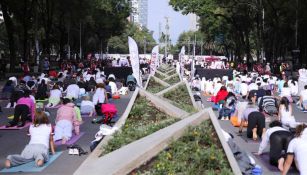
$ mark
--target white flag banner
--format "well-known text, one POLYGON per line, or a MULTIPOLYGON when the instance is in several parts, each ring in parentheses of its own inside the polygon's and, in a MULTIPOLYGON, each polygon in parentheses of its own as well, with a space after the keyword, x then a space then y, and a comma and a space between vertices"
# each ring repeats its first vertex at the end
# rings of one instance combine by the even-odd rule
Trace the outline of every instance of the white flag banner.
POLYGON ((129 37, 128 38, 128 42, 130 57, 131 63, 133 74, 133 75, 136 79, 137 80, 137 84, 141 87, 142 87, 142 81, 140 75, 140 63, 139 59, 138 48, 137 44, 133 38, 129 37))
POLYGON ((159 54, 159 47, 158 45, 156 46, 152 49, 151 66, 150 64, 151 70, 151 74, 153 75, 156 70, 157 67, 159 63, 159 56, 158 58, 159 54))
POLYGON ((181 66, 180 73, 181 77, 183 77, 184 69, 184 62, 185 50, 185 46, 182 46, 179 56, 180 68, 181 66))

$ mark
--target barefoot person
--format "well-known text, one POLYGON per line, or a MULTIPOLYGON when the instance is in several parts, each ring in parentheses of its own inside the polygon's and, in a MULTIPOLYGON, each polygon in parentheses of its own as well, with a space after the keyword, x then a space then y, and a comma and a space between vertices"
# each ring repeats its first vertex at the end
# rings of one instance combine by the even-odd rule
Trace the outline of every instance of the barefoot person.
POLYGON ((30 141, 28 145, 26 145, 26 146, 20 155, 14 154, 16 155, 11 155, 7 156, 7 159, 5 163, 5 167, 8 168, 16 166, 30 162, 35 160, 35 162, 37 166, 41 166, 46 162, 49 160, 49 145, 52 153, 53 155, 55 152, 53 139, 52 134, 52 128, 46 115, 44 112, 37 112, 35 115, 35 119, 33 124, 29 127, 30 141))
POLYGON ((262 154, 264 149, 267 147, 268 143, 270 143, 270 149, 269 153, 270 159, 270 164, 276 166, 281 170, 283 169, 283 165, 285 156, 287 155, 283 154, 287 151, 288 145, 292 138, 292 134, 287 130, 283 128, 282 127, 282 123, 278 121, 274 121, 270 123, 269 128, 265 133, 260 144, 257 155, 261 155, 262 154))

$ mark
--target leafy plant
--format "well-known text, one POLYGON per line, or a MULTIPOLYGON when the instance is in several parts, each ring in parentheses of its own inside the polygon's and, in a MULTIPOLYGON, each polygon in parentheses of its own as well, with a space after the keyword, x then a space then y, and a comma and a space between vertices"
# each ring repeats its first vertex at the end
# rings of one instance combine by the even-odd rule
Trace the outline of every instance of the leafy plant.
POLYGON ((165 76, 157 72, 155 74, 156 77, 162 80, 162 79, 167 78, 165 76))
POLYGON ((172 85, 179 82, 180 80, 179 75, 178 77, 177 75, 173 77, 166 80, 163 80, 166 82, 171 85, 172 85))
POLYGON ((103 149, 102 155, 113 151, 121 147, 141 138, 151 134, 165 127, 170 125, 178 120, 178 119, 173 118, 155 108, 152 104, 143 97, 138 97, 135 102, 126 122, 121 131, 116 132, 113 137, 103 149))
POLYGON ((154 78, 151 78, 149 81, 148 85, 146 90, 152 93, 157 93, 165 89, 166 87, 162 85, 156 81, 155 82, 154 78))
POLYGON ((186 111, 191 113, 196 111, 196 109, 194 108, 191 100, 187 89, 185 85, 180 85, 175 89, 164 94, 163 97, 167 98, 167 99, 171 100, 174 105, 186 111))
POLYGON ((155 158, 131 174, 154 174, 158 175, 171 174, 213 174, 220 174, 224 175, 233 174, 231 170, 230 166, 219 141, 214 129, 210 121, 206 121, 198 126, 188 128, 187 132, 178 140, 169 145, 167 149, 163 151, 155 158))

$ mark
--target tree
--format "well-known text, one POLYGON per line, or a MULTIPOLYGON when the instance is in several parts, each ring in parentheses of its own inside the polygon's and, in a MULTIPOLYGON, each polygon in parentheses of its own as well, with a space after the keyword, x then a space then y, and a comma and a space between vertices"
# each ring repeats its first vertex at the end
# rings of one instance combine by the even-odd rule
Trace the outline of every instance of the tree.
POLYGON ((139 53, 143 53, 144 48, 144 44, 146 49, 146 53, 151 53, 152 48, 156 45, 156 43, 153 37, 151 32, 146 28, 141 28, 138 26, 134 24, 129 23, 124 31, 121 35, 114 36, 109 39, 108 43, 109 53, 121 53, 125 54, 129 52, 128 47, 128 36, 132 37, 137 43, 139 51, 139 53))
MULTIPOLYGON (((300 37, 305 35, 304 29, 306 28, 307 13, 302 9, 305 9, 307 5, 299 0, 293 0, 287 1, 279 0, 275 1, 263 0, 237 0, 233 1, 223 0, 196 0, 192 1, 186 0, 170 0, 170 5, 172 5, 175 10, 180 11, 184 14, 194 13, 200 16, 200 26, 201 30, 204 34, 206 39, 212 41, 217 35, 222 34, 224 37, 224 43, 216 43, 224 48, 226 54, 234 53, 239 62, 244 57, 246 57, 249 68, 251 68, 253 54, 259 60, 261 57, 261 51, 264 47, 265 56, 268 61, 275 60, 279 58, 284 58, 295 48, 299 48, 302 50, 307 50, 306 41, 300 37), (297 47, 295 42, 296 15, 298 18, 297 47), (265 14, 265 19, 262 19, 263 11, 265 14)), ((306 57, 307 53, 303 52, 306 57)))

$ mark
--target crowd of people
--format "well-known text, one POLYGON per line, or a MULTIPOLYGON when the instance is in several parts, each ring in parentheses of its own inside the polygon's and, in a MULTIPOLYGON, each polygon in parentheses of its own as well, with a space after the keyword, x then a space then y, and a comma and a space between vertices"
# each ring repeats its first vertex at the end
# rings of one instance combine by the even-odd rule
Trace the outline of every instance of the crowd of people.
MULTIPOLYGON (((60 67, 60 70, 52 69, 48 60, 44 60, 44 66, 40 75, 36 76, 26 71, 22 77, 10 77, 5 84, 1 94, 3 99, 7 99, 8 103, 5 108, 14 108, 13 120, 8 121, 5 127, 25 127, 27 123, 30 123, 29 134, 31 138, 29 143, 24 149, 20 155, 9 155, 5 163, 7 168, 29 162, 35 160, 37 166, 42 166, 49 158, 49 148, 55 153, 54 142, 59 141, 64 145, 71 139, 73 135, 80 135, 80 125, 83 123, 81 115, 97 116, 101 118, 100 121, 104 121, 101 109, 102 104, 108 103, 112 103, 114 99, 119 97, 120 94, 124 95, 128 93, 128 87, 125 85, 136 86, 136 79, 131 75, 127 75, 128 82, 124 79, 116 78, 113 74, 105 75, 104 71, 105 63, 109 63, 115 67, 115 61, 108 60, 104 61, 91 58, 87 60, 73 63, 71 62, 63 62, 60 67), (56 109, 55 122, 51 121, 50 113, 47 110, 52 108, 56 109), (56 125, 52 126, 53 122, 56 125)), ((126 61, 118 62, 125 66, 131 65, 126 58, 126 61)))
POLYGON ((285 175, 288 171, 294 161, 300 174, 307 174, 306 164, 305 157, 307 157, 307 152, 304 147, 307 143, 306 135, 307 131, 305 123, 297 122, 294 116, 294 107, 298 108, 300 112, 307 112, 307 84, 299 91, 298 79, 282 75, 276 76, 269 74, 260 75, 256 72, 249 72, 245 71, 241 72, 234 71, 233 77, 224 76, 211 79, 202 78, 196 75, 191 82, 192 89, 201 91, 208 97, 208 101, 213 103, 213 109, 218 111, 218 119, 223 120, 230 120, 233 125, 239 127, 238 131, 241 136, 246 126, 246 137, 255 141, 261 140, 258 151, 255 155, 261 155, 269 143, 271 146, 269 151, 270 163, 278 168, 285 175), (266 123, 270 123, 267 129, 266 123))

